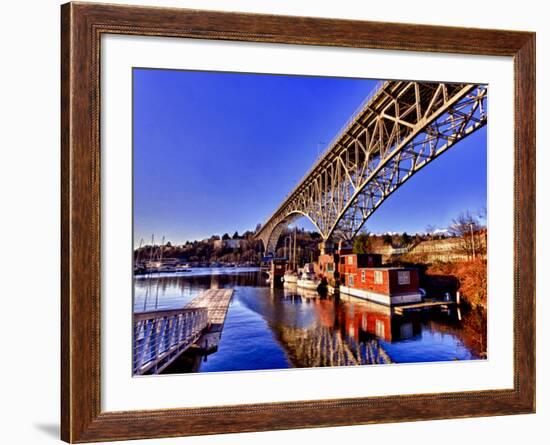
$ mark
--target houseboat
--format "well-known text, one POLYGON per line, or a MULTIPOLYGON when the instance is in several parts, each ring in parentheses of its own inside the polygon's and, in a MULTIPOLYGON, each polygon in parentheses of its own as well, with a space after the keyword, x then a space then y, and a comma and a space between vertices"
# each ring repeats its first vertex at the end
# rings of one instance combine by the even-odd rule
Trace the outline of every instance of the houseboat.
POLYGON ((316 265, 316 273, 326 279, 328 293, 333 294, 338 293, 341 284, 346 285, 341 276, 341 274, 344 270, 342 257, 354 255, 356 265, 360 267, 378 267, 382 265, 382 256, 378 254, 352 254, 352 247, 340 247, 336 252, 330 253, 322 252, 316 265))
POLYGON ((349 295, 389 306, 402 304, 417 303, 422 301, 422 295, 419 285, 419 279, 418 270, 414 268, 396 267, 385 267, 378 264, 373 265, 374 259, 369 260, 368 255, 365 259, 354 253, 340 256, 339 272, 340 276, 340 284, 339 289, 340 293, 349 295))

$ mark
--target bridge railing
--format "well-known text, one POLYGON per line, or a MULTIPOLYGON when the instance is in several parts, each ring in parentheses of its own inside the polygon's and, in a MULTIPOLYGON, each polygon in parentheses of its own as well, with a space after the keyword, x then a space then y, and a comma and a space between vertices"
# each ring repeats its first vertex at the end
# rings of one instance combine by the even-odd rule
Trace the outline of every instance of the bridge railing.
POLYGON ((347 132, 351 126, 362 112, 375 95, 377 95, 387 81, 383 80, 377 82, 366 97, 362 101, 349 118, 327 145, 326 144, 325 148, 318 158, 319 161, 326 152, 336 144, 343 136, 347 132))
POLYGON ((208 309, 202 308, 143 312, 134 314, 133 374, 144 374, 150 371, 159 372, 167 366, 184 350, 197 341, 208 324, 208 309))

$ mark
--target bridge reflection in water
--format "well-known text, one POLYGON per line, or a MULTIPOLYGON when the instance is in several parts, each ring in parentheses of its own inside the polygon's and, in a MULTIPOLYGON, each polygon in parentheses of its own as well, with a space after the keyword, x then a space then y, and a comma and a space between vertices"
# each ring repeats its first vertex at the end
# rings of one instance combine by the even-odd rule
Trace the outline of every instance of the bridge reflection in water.
POLYGON ((353 304, 349 305, 336 304, 333 298, 321 298, 316 292, 293 287, 284 289, 284 299, 300 304, 307 302, 317 314, 318 318, 306 327, 296 327, 291 324, 278 324, 273 327, 277 337, 285 347, 290 360, 294 367, 314 367, 383 364, 392 363, 391 359, 375 335, 368 332, 368 328, 373 324, 385 340, 385 327, 391 323, 389 309, 387 313, 363 310, 356 311, 353 304), (361 318, 361 326, 356 322, 356 318, 361 318))
POLYGON ((207 356, 187 352, 163 372, 170 373, 226 371, 360 365, 474 359, 483 358, 484 341, 476 342, 484 333, 484 325, 473 331, 464 328, 465 321, 459 321, 455 312, 434 312, 401 316, 392 315, 389 308, 350 297, 321 297, 315 292, 295 288, 273 289, 268 287, 258 272, 225 273, 172 276, 136 281, 134 307, 137 312, 145 308, 172 309, 182 307, 202 290, 210 288, 234 288, 235 292, 228 313, 221 342, 217 352, 207 356))

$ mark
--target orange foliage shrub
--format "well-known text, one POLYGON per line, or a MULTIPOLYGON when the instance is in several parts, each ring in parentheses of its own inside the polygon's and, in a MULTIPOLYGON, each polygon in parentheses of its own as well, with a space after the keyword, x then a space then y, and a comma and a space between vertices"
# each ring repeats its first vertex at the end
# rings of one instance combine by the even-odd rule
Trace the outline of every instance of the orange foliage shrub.
POLYGON ((480 259, 477 260, 460 262, 436 263, 429 266, 426 271, 426 277, 442 275, 453 276, 457 278, 462 298, 473 307, 487 309, 487 265, 486 260, 480 259))

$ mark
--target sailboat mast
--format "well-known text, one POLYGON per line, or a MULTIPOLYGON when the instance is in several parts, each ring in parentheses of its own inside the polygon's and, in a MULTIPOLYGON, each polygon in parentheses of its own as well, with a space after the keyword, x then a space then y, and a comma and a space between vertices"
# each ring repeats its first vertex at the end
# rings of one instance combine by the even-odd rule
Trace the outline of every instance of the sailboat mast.
POLYGON ((154 252, 155 248, 154 239, 154 234, 152 234, 152 239, 150 252, 150 256, 149 261, 152 262, 154 258, 154 252))
POLYGON ((297 232, 297 228, 295 225, 294 236, 294 242, 293 251, 294 249, 293 256, 293 270, 297 271, 296 253, 296 242, 297 232))
POLYGON ((140 240, 140 242, 136 256, 135 260, 134 261, 134 266, 139 264, 139 260, 142 246, 144 241, 142 237, 140 240))

